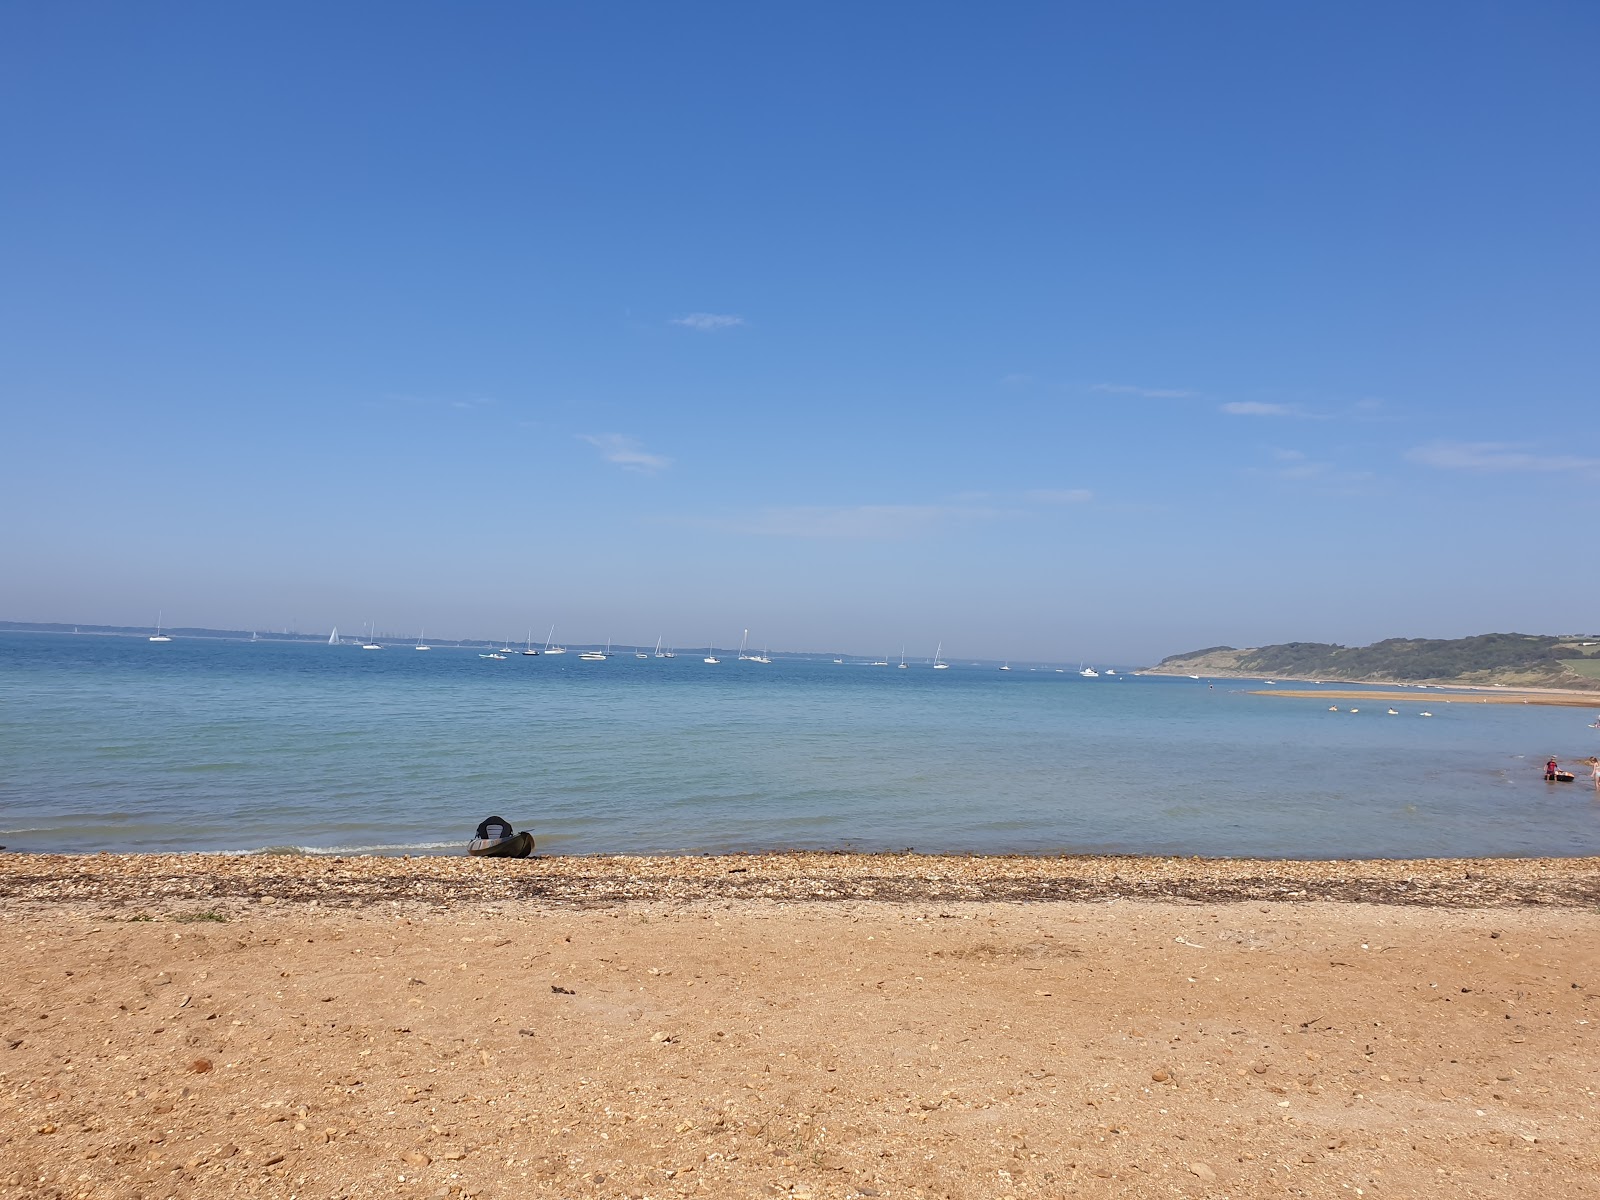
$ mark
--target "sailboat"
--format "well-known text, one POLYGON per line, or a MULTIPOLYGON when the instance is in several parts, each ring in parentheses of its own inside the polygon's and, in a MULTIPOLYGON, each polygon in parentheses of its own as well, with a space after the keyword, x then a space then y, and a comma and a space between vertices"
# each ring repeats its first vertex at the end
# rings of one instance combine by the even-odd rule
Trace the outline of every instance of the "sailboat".
POLYGON ((579 655, 580 660, 587 661, 606 661, 610 655, 610 642, 608 638, 604 652, 596 651, 588 651, 584 652, 579 655))
POLYGON ((903 645, 898 668, 903 670, 908 669, 907 663, 905 661, 905 650, 903 645))
POLYGON ((658 641, 654 653, 654 657, 659 658, 665 658, 672 656, 662 651, 662 638, 658 637, 658 641))
POLYGON ((1008 661, 1000 667, 999 670, 1004 671, 1012 671, 1008 661))
POLYGON ((746 628, 743 632, 737 656, 737 661, 746 661, 749 657, 746 652, 746 648, 748 636, 748 631, 746 628))
POLYGON ((163 635, 161 631, 162 627, 162 613, 158 611, 158 619, 155 634, 149 637, 147 641, 154 642, 169 642, 172 640, 170 636, 163 635))
POLYGON ((565 648, 553 645, 553 634, 554 626, 552 626, 547 637, 547 643, 543 652, 547 655, 555 655, 564 654, 567 652, 565 648))
POLYGON ((327 644, 332 645, 339 645, 340 643, 337 626, 334 626, 331 632, 327 644))
POLYGON ((541 652, 531 647, 531 628, 528 633, 524 651, 521 653, 525 656, 536 656, 541 652))
POLYGON ((375 621, 371 625, 371 632, 368 641, 361 646, 365 650, 379 650, 384 649, 382 645, 376 642, 375 629, 375 621))
POLYGON ((715 665, 721 662, 714 654, 714 647, 708 647, 706 657, 702 660, 706 663, 715 665))
POLYGON ((934 670, 944 670, 949 669, 949 664, 941 662, 942 642, 940 642, 937 647, 932 666, 934 670))
POLYGON ((1086 678, 1099 678, 1099 673, 1092 668, 1087 668, 1080 660, 1080 668, 1079 675, 1086 678))
MULTIPOLYGON (((749 661, 757 663, 770 664, 771 660, 764 651, 761 655, 748 655, 743 652, 744 642, 741 642, 741 649, 740 658, 749 661)), ((744 630, 745 639, 747 642, 748 630, 744 630)))
POLYGON ((418 651, 427 651, 431 650, 431 646, 425 643, 425 630, 419 632, 419 640, 414 649, 418 651))

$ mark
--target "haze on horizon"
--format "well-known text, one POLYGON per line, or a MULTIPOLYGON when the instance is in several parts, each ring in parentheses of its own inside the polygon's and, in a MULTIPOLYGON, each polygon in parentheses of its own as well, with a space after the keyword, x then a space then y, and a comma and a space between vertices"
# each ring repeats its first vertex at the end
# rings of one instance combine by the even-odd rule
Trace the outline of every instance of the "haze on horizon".
POLYGON ((0 194, 0 394, 6 521, 0 619, 341 630, 540 640, 731 646, 746 627, 755 646, 968 658, 1139 663, 1206 646, 1592 629, 1600 452, 1593 431, 1600 348, 1600 167, 1591 151, 1600 99, 1600 10, 1580 5, 1287 8, 1159 3, 1101 11, 1040 3, 943 13, 912 5, 575 10, 494 3, 131 7, 95 1, 0 12, 0 145, 12 184, 0 194))

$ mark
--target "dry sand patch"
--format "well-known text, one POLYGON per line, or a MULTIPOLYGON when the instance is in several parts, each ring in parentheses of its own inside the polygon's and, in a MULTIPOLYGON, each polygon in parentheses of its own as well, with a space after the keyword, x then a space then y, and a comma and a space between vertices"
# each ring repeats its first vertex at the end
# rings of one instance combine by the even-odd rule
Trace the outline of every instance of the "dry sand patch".
POLYGON ((130 915, 128 908, 12 906, 1 912, 0 1186, 24 1197, 731 1196, 1597 1196, 1594 913, 1586 908, 1461 910, 1318 903, 813 903, 736 900, 572 908, 516 900, 454 909, 418 903, 333 910, 296 903, 187 907, 228 919, 180 921, 183 904, 130 915))

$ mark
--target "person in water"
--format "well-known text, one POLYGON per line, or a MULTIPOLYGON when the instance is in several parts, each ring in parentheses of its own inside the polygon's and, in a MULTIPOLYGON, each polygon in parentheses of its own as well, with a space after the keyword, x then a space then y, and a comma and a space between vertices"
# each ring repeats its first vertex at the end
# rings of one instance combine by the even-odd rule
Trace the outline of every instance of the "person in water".
POLYGON ((1597 793, 1600 793, 1600 757, 1591 757, 1590 761, 1591 763, 1593 781, 1597 793))
POLYGON ((1545 781, 1554 783, 1559 769, 1557 760, 1553 757, 1547 761, 1545 768, 1545 781))

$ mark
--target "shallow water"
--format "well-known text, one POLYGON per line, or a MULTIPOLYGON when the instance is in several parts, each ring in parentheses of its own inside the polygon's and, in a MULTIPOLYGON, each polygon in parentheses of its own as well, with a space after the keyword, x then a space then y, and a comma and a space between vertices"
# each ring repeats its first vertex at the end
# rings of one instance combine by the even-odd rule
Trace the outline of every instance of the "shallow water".
POLYGON ((164 850, 459 853, 477 822, 493 811, 534 832, 543 851, 673 853, 793 848, 1046 853, 1076 852, 1333 858, 1600 853, 1600 806, 1589 784, 1545 785, 1543 759, 1600 753, 1600 736, 1584 709, 1485 704, 1432 689, 1398 706, 1249 695, 1252 684, 967 667, 897 669, 801 660, 705 665, 700 656, 587 663, 568 656, 483 660, 474 650, 334 647, 321 644, 0 633, 0 841, 14 850, 164 850))

